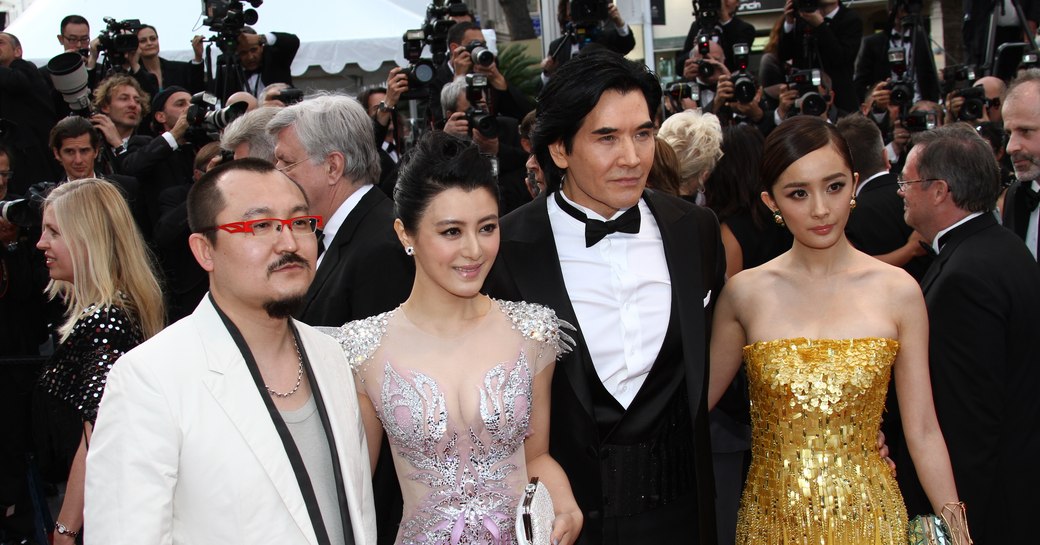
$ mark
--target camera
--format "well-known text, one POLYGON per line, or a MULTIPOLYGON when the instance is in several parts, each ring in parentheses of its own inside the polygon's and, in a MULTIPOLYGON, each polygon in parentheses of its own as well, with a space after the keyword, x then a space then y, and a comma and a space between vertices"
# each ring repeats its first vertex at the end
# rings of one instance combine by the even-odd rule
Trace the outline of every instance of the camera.
POLYGON ((794 6, 796 10, 800 12, 807 13, 813 12, 819 10, 820 5, 819 0, 794 0, 794 6))
POLYGON ((601 21, 605 21, 608 17, 608 0, 570 0, 570 18, 572 22, 579 26, 598 26, 601 21))
POLYGON ((900 47, 896 47, 888 50, 888 60, 892 71, 896 76, 887 87, 890 92, 890 100, 892 104, 901 107, 906 107, 912 103, 914 97, 913 82, 908 78, 903 78, 907 71, 907 67, 904 48, 900 47))
POLYGON ((1019 65, 1018 70, 1025 70, 1040 67, 1040 62, 1038 62, 1038 54, 1035 52, 1027 52, 1022 55, 1022 59, 1019 65))
POLYGON ((956 92, 955 96, 963 97, 963 101, 958 116, 958 120, 963 121, 974 121, 983 117, 988 100, 986 99, 983 87, 979 86, 976 86, 962 89, 956 92))
POLYGON ((290 87, 281 90, 280 94, 268 96, 268 98, 282 102, 286 107, 303 101, 304 95, 304 90, 290 87))
POLYGON ((403 53, 409 64, 403 71, 408 77, 408 90, 400 97, 405 100, 412 100, 425 98, 429 95, 427 86, 434 78, 436 70, 433 61, 421 57, 424 46, 428 41, 426 32, 421 29, 414 29, 405 31, 403 38, 403 53))
POLYGON ((912 133, 921 132, 931 130, 937 127, 937 115, 935 111, 920 110, 919 111, 911 112, 901 118, 902 126, 912 133))
POLYGON ((970 65, 950 65, 942 68, 943 90, 943 95, 948 94, 958 88, 969 87, 974 84, 974 82, 977 78, 975 67, 970 65))
POLYGON ((695 102, 699 102, 699 91, 698 87, 691 83, 685 82, 673 82, 667 87, 667 92, 676 102, 686 99, 690 99, 695 102))
POLYGON ((714 73, 716 69, 715 65, 709 62, 705 59, 699 59, 693 62, 697 63, 698 68, 697 72, 698 76, 701 80, 705 80, 711 77, 714 73))
POLYGON ((63 97, 73 114, 89 118, 92 114, 91 91, 88 86, 88 74, 82 58, 78 53, 66 52, 53 57, 47 64, 47 68, 51 75, 51 80, 55 88, 63 97))
MULTIPOLYGON (((238 38, 245 26, 255 24, 259 18, 255 9, 246 9, 242 1, 238 0, 202 0, 203 14, 203 24, 218 35, 215 40, 222 51, 227 52, 234 51, 237 45, 238 38)), ((254 8, 260 7, 264 0, 249 0, 249 4, 254 8)))
POLYGON ((488 86, 487 76, 482 74, 466 74, 466 97, 470 105, 465 112, 466 120, 471 131, 475 129, 487 138, 494 138, 498 136, 498 127, 495 115, 486 110, 482 106, 488 86))
POLYGON ((734 86, 734 98, 739 102, 743 104, 751 103, 754 99, 757 93, 757 86, 753 77, 748 71, 750 50, 748 44, 742 43, 738 43, 733 45, 733 53, 734 63, 737 70, 730 76, 734 86))
POLYGON ((828 106, 827 101, 818 93, 819 87, 822 83, 822 76, 818 69, 810 70, 796 70, 789 75, 786 82, 790 88, 798 91, 799 95, 795 102, 795 107, 802 115, 818 116, 824 113, 828 106))
POLYGON ((481 40, 473 40, 464 47, 470 54, 473 62, 482 66, 489 67, 495 63, 495 54, 487 48, 485 42, 481 40))
POLYGON ((229 105, 219 110, 215 109, 217 102, 217 96, 207 92, 199 92, 192 96, 186 115, 188 123, 187 138, 195 144, 209 142, 211 135, 218 133, 230 123, 245 113, 248 106, 245 102, 237 102, 229 105))
POLYGON ((137 32, 143 27, 138 19, 130 19, 121 21, 117 21, 111 17, 105 17, 104 20, 107 25, 106 29, 99 35, 99 50, 107 52, 109 55, 116 54, 124 54, 131 53, 137 50, 138 46, 138 41, 137 32))
POLYGON ((0 218, 18 226, 28 228, 42 224, 43 203, 52 189, 59 184, 53 182, 39 182, 29 188, 27 197, 10 200, 0 200, 0 218))

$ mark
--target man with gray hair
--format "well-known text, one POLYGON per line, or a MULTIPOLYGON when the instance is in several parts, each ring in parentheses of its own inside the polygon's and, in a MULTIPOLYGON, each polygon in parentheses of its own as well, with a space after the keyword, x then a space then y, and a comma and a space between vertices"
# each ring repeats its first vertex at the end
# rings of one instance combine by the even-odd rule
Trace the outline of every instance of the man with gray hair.
POLYGON ((1003 206, 1003 224, 1023 239, 1035 259, 1038 255, 1038 230, 1040 194, 1040 121, 1040 70, 1030 68, 1013 81, 1004 98, 1002 108, 1004 128, 1008 136, 1006 150, 1011 159, 1017 181, 1008 189, 1003 206))
POLYGON ((275 146, 278 139, 266 129, 267 125, 280 109, 273 107, 261 107, 246 113, 227 126, 221 134, 220 143, 221 149, 233 153, 234 160, 249 157, 260 158, 273 163, 275 159, 275 146))
POLYGON ((381 191, 371 191, 379 179, 380 165, 375 145, 372 122, 364 108, 354 98, 331 94, 317 96, 277 112, 267 126, 268 133, 276 137, 275 158, 277 168, 302 186, 315 214, 323 217, 323 253, 319 256, 316 275, 298 318, 311 325, 336 326, 393 309, 406 299, 412 284, 414 265, 403 252, 393 229, 393 204, 381 191))
MULTIPOLYGON (((917 134, 898 183, 905 205, 905 219, 934 249, 938 255, 921 281, 930 323, 929 353, 930 373, 935 409, 948 448, 959 497, 965 502, 971 533, 978 543, 1027 543, 1036 537, 1028 524, 1008 524, 1033 517, 1032 499, 1040 485, 1040 473, 1033 467, 1040 456, 1040 395, 1040 353, 1035 350, 1034 339, 1040 329, 1040 269, 1020 239, 999 225, 992 211, 1000 189, 998 167, 989 144, 968 125, 959 124, 917 134)), ((935 511, 926 500, 907 457, 900 457, 898 476, 910 516, 935 511)))

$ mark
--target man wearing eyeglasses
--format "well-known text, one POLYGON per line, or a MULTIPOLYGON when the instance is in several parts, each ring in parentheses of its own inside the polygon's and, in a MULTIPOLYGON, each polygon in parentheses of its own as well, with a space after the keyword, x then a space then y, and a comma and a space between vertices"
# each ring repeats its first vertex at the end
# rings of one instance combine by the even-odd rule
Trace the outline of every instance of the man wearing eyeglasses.
POLYGON ((313 280, 318 244, 315 232, 320 223, 301 187, 264 160, 244 159, 213 168, 192 187, 188 201, 191 252, 208 274, 210 292, 191 316, 181 320, 121 357, 110 374, 88 455, 86 485, 86 544, 276 543, 294 545, 332 545, 375 544, 375 531, 368 452, 349 366, 336 342, 291 317, 313 280))
MULTIPOLYGON (((999 170, 990 145, 968 125, 953 125, 916 135, 899 183, 907 221, 938 254, 921 282, 928 312, 930 376, 936 412, 949 452, 958 494, 966 505, 970 531, 977 543, 1028 543, 1036 537, 1028 525, 1007 524, 1007 520, 1026 520, 1033 515, 1032 501, 1040 482, 1035 465, 1040 456, 1040 357, 1034 342, 1040 327, 1040 269, 1020 239, 999 225, 992 211, 999 191, 999 170)), ((908 457, 897 459, 899 481, 910 516, 934 512, 920 488, 908 457)))

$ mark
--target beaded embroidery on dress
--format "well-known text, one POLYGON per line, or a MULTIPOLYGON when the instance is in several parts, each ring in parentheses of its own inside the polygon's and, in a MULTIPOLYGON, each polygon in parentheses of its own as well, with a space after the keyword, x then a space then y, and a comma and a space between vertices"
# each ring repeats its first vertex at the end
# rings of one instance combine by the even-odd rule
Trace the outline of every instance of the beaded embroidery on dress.
POLYGON ((752 462, 738 515, 737 544, 762 545, 785 544, 820 545, 906 544, 907 513, 894 477, 877 451, 876 443, 892 367, 900 344, 895 340, 880 338, 850 340, 783 339, 756 343, 744 348, 752 406, 752 462))
POLYGON ((408 320, 401 308, 332 330, 323 328, 340 342, 353 369, 360 394, 369 397, 387 433, 404 497, 403 517, 396 543, 513 544, 515 510, 528 480, 522 443, 529 433, 534 377, 572 347, 574 342, 560 327, 571 327, 557 319, 553 311, 540 305, 492 300, 492 309, 469 331, 453 339, 442 339, 426 332, 408 320))

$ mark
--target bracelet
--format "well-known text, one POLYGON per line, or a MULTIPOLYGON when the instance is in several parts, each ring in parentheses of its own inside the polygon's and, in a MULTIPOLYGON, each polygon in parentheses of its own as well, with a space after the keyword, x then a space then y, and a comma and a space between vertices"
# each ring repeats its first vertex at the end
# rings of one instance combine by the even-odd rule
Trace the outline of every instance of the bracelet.
POLYGON ((70 529, 65 525, 59 522, 54 522, 54 531, 55 531, 62 536, 68 536, 71 538, 78 538, 79 536, 78 531, 74 531, 70 529))

